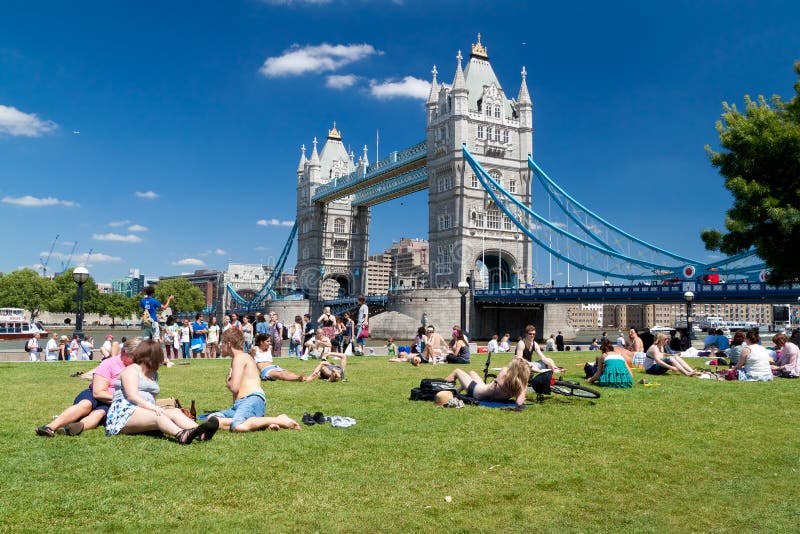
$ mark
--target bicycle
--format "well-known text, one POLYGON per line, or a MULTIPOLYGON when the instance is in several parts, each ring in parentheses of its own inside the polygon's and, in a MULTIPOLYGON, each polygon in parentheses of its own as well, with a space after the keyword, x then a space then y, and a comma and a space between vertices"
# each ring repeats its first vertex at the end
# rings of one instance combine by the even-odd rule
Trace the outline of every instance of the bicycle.
MULTIPOLYGON (((532 373, 527 386, 537 394, 537 402, 542 402, 546 396, 555 393, 560 395, 591 399, 595 399, 600 398, 601 394, 598 390, 588 387, 572 381, 564 380, 562 375, 561 379, 556 379, 552 370, 548 370, 534 374, 532 373)), ((489 371, 500 371, 500 368, 490 368, 492 353, 488 353, 484 371, 484 381, 488 383, 489 378, 496 379, 498 374, 489 371)))

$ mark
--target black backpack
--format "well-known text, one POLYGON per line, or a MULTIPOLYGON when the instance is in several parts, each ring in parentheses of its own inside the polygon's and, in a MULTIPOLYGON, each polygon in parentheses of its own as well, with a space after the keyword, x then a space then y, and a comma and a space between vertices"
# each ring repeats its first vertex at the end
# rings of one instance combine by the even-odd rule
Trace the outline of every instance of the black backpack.
POLYGON ((420 386, 411 390, 410 400, 434 401, 437 393, 441 391, 449 391, 453 393, 454 397, 458 395, 456 387, 454 382, 450 382, 443 379, 433 378, 435 379, 421 379, 420 386))

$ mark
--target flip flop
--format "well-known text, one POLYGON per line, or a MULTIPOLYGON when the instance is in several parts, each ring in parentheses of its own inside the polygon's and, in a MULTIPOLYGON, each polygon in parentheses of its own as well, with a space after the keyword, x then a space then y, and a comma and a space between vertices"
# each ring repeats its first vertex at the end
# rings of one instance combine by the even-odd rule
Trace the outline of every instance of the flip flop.
POLYGON ((35 432, 36 434, 43 437, 54 437, 55 433, 53 429, 48 426, 46 426, 36 427, 35 432))

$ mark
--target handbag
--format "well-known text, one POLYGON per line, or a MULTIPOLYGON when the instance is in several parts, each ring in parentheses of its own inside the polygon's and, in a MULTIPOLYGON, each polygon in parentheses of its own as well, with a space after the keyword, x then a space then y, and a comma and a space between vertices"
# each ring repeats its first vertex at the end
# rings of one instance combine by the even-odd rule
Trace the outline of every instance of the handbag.
POLYGON ((361 328, 358 333, 358 339, 364 339, 369 337, 369 328, 368 324, 364 324, 361 328))

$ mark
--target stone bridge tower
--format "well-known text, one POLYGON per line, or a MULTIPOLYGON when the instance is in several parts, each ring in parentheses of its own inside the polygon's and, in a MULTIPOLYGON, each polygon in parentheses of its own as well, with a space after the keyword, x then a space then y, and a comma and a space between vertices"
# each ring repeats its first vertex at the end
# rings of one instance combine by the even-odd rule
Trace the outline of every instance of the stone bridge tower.
POLYGON ((526 83, 526 73, 523 67, 521 84, 516 99, 507 97, 490 64, 487 50, 478 36, 477 43, 473 44, 467 65, 462 70, 462 56, 460 50, 457 56, 457 66, 452 85, 438 84, 436 67, 427 104, 427 169, 429 180, 429 210, 430 276, 431 287, 455 287, 474 272, 474 287, 517 287, 531 281, 531 242, 493 203, 464 159, 462 153, 462 142, 487 171, 522 202, 531 205, 531 176, 527 164, 527 156, 532 153, 532 104, 526 83))
POLYGON ((324 204, 315 203, 311 200, 319 186, 347 175, 352 172, 365 172, 368 164, 366 145, 363 154, 356 163, 352 152, 348 153, 342 142, 341 134, 334 123, 320 154, 317 150, 317 138, 313 139, 313 150, 310 158, 306 158, 304 145, 297 171, 297 212, 298 232, 297 267, 298 285, 312 302, 315 310, 321 300, 357 295, 365 290, 370 212, 368 207, 352 206, 349 196, 324 204))

